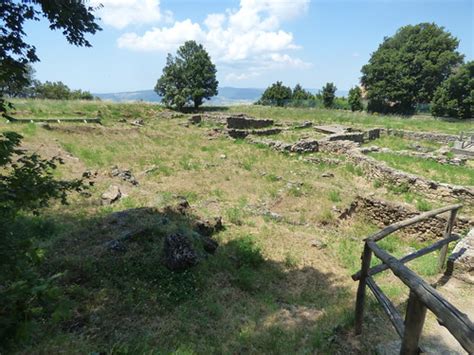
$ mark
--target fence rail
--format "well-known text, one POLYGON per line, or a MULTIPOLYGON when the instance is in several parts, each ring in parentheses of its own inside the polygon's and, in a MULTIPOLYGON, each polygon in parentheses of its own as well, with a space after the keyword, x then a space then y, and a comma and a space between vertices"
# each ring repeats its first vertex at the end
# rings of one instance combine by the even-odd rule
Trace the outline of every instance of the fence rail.
POLYGON ((355 317, 355 334, 361 334, 363 321, 365 300, 366 286, 370 289, 389 318, 398 334, 402 340, 400 354, 418 354, 421 350, 419 343, 427 309, 436 315, 441 325, 445 326, 469 354, 474 353, 474 326, 471 320, 445 299, 442 295, 410 269, 403 264, 439 249, 439 269, 443 269, 446 259, 449 243, 460 238, 452 232, 458 210, 463 206, 458 204, 430 211, 406 220, 395 223, 366 238, 363 253, 361 270, 352 276, 354 281, 359 281, 357 293, 355 317), (450 212, 443 239, 429 246, 398 259, 386 252, 378 246, 377 242, 398 230, 448 211, 450 212), (404 320, 393 304, 377 285, 372 276, 388 269, 389 269, 411 290, 404 320), (380 265, 370 268, 372 254, 382 261, 380 265))

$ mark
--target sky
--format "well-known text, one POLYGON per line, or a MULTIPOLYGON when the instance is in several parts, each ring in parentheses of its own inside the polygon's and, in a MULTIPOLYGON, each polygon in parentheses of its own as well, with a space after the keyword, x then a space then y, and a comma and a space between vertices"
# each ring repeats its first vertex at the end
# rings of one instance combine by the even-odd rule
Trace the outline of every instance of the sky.
POLYGON ((93 48, 75 47, 69 44, 59 31, 51 31, 46 20, 28 23, 25 27, 28 43, 35 45, 41 62, 35 63, 36 77, 42 81, 62 81, 70 87, 98 93, 120 92, 152 89, 161 74, 168 53, 174 54, 179 46, 191 39, 203 44, 216 66, 220 86, 263 88, 278 80, 292 87, 298 83, 307 88, 320 88, 327 82, 334 82, 339 90, 347 90, 359 83, 361 69, 386 36, 391 36, 402 26, 424 22, 434 22, 447 30, 460 40, 459 50, 468 61, 474 59, 474 0, 234 0, 85 0, 89 4, 95 6, 101 3, 103 7, 98 12, 102 31, 93 36, 87 36, 93 48))

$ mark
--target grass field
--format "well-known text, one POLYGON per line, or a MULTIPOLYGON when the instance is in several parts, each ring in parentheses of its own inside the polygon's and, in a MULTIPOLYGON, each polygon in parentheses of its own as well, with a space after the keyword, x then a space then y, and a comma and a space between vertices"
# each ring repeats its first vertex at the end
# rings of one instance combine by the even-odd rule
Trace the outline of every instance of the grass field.
MULTIPOLYGON (((156 105, 95 102, 69 102, 15 101, 16 109, 24 117, 46 117, 93 116, 98 109, 104 118, 104 126, 62 123, 50 131, 33 124, 0 124, 0 131, 15 130, 25 135, 24 147, 46 156, 60 155, 66 161, 56 174, 62 177, 80 177, 85 170, 97 171, 98 175, 89 197, 73 195, 69 206, 53 205, 38 217, 26 215, 20 224, 34 234, 46 257, 41 269, 44 275, 62 274, 55 282, 57 289, 55 308, 25 323, 23 332, 11 346, 10 351, 22 353, 172 353, 176 354, 245 353, 300 354, 369 353, 375 343, 396 339, 396 334, 371 297, 364 337, 353 337, 352 328, 356 285, 349 276, 359 268, 362 239, 379 228, 361 217, 339 222, 336 212, 348 206, 360 191, 406 202, 404 198, 365 180, 357 169, 348 164, 332 165, 307 163, 296 155, 279 153, 260 146, 209 134, 213 124, 185 127, 186 117, 170 119, 160 116, 162 108, 156 105), (170 218, 163 213, 134 215, 122 223, 110 223, 111 213, 144 207, 161 208, 174 202, 183 195, 201 217, 223 216, 225 230, 214 236, 220 245, 215 255, 203 259, 199 265, 183 273, 171 273, 161 263, 163 238, 169 233, 180 231, 192 237, 188 220, 170 218), (147 236, 130 243, 128 251, 122 254, 104 251, 103 244, 127 229, 149 224, 151 231, 147 236), (112 206, 100 206, 100 195, 111 184, 118 185, 126 196, 112 206), (113 165, 131 170, 139 182, 137 187, 109 175, 113 165), (138 128, 118 121, 122 118, 145 120, 145 127, 138 128), (334 177, 321 177, 330 172, 334 177)), ((340 112, 252 107, 229 108, 226 112, 242 111, 279 120, 318 120, 330 122, 393 126, 422 130, 428 122, 425 118, 401 119, 340 112)), ((405 308, 406 288, 389 272, 376 278, 399 308, 405 308)), ((384 240, 383 248, 398 256, 425 245, 400 234, 384 240)), ((431 282, 438 278, 436 252, 408 265, 431 282)), ((452 133, 466 128, 466 123, 451 123, 431 120, 429 128, 452 133)), ((472 170, 455 177, 462 182, 472 180, 472 170)))

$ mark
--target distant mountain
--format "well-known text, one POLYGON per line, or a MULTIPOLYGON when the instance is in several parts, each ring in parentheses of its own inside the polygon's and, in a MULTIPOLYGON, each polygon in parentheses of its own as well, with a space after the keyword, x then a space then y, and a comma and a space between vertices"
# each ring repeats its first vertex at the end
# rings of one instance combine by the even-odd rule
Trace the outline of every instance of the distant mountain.
MULTIPOLYGON (((258 100, 264 91, 264 89, 254 88, 219 87, 219 95, 204 103, 207 105, 214 105, 219 106, 245 104, 251 104, 258 100)), ((161 101, 161 97, 156 94, 153 90, 140 90, 142 91, 126 92, 111 93, 93 94, 103 100, 108 100, 118 102, 136 101, 157 102, 161 101)), ((337 90, 337 96, 347 96, 347 91, 337 90)), ((314 94, 317 90, 315 89, 309 89, 314 94)))

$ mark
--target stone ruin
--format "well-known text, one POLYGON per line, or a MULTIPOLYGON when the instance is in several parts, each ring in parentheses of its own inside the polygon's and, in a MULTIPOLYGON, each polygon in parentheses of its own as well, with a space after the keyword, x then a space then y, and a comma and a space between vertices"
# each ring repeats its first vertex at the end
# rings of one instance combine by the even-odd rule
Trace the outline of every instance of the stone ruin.
POLYGON ((467 156, 474 157, 474 132, 472 133, 466 134, 466 135, 462 133, 459 138, 459 140, 455 141, 454 144, 453 148, 451 150, 453 153, 467 156))
POLYGON ((251 118, 246 116, 242 114, 230 116, 226 118, 227 132, 230 137, 235 138, 245 138, 249 135, 256 135, 261 136, 279 134, 282 130, 279 128, 269 128, 274 125, 274 121, 270 119, 263 119, 251 118))

